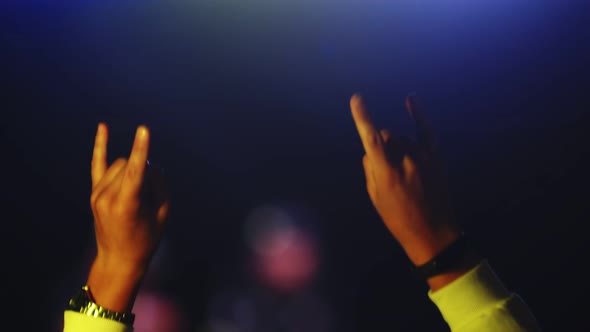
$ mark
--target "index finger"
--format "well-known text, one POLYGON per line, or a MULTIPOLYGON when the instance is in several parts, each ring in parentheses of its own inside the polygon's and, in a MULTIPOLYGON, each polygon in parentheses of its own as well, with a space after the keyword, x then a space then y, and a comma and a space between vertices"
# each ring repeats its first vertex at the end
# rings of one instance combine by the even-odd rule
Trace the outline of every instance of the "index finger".
POLYGON ((129 196, 138 195, 141 189, 148 160, 149 142, 150 139, 149 130, 146 126, 140 125, 137 129, 133 145, 127 164, 123 181, 121 185, 121 195, 131 197, 129 196))
POLYGON ((353 118, 364 148, 365 152, 370 159, 380 158, 384 158, 384 145, 383 140, 379 132, 375 127, 367 111, 361 96, 355 93, 350 100, 350 106, 353 118))
POLYGON ((107 126, 103 123, 99 123, 97 129, 93 151, 92 159, 91 164, 91 169, 92 187, 94 188, 99 181, 101 180, 105 173, 107 168, 107 152, 108 130, 107 126))

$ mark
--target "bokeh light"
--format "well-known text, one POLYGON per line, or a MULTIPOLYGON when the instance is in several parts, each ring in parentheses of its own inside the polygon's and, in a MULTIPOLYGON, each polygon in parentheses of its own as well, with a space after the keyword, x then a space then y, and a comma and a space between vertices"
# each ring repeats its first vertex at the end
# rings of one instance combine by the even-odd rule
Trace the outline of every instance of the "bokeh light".
POLYGON ((278 291, 294 291, 304 288, 314 279, 319 265, 319 254, 316 240, 310 229, 303 227, 310 220, 303 220, 288 209, 278 206, 267 205, 254 209, 247 219, 245 230, 247 242, 252 251, 254 268, 257 277, 267 285, 278 291))
POLYGON ((278 206, 269 205, 265 205, 253 209, 246 219, 245 226, 245 231, 246 243, 255 254, 266 256, 270 256, 279 254, 290 245, 296 231, 295 222, 286 210, 278 206), (275 234, 280 234, 282 241, 279 242, 275 241, 275 234))
POLYGON ((138 295, 134 307, 134 312, 136 316, 134 327, 134 332, 160 332, 164 331, 171 332, 183 332, 187 331, 188 321, 181 306, 177 302, 161 293, 157 292, 142 291, 138 295))
POLYGON ((291 232, 276 232, 269 234, 268 244, 272 248, 277 248, 270 255, 258 255, 256 270, 260 278, 273 288, 284 291, 291 291, 300 289, 304 287, 313 280, 318 266, 318 262, 315 247, 309 236, 300 230, 296 230, 291 232))
POLYGON ((333 326, 333 314, 331 306, 321 297, 312 291, 303 291, 286 294, 271 293, 262 288, 248 288, 223 292, 215 296, 209 307, 209 321, 202 331, 213 332, 228 332, 232 331, 247 332, 274 332, 278 331, 307 332, 319 332, 330 331, 333 326))

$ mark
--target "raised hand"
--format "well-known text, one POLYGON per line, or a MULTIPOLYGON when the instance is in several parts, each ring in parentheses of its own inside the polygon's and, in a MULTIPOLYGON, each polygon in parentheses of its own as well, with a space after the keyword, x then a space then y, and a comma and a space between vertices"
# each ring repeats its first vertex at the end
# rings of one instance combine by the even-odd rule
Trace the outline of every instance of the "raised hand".
POLYGON ((401 245, 412 262, 416 265, 420 265, 428 261, 449 244, 456 239, 459 233, 453 223, 444 173, 439 159, 436 154, 436 146, 433 133, 424 116, 419 110, 415 99, 408 97, 405 102, 408 111, 416 123, 418 137, 415 141, 408 138, 393 135, 386 129, 378 130, 373 123, 360 95, 352 95, 350 102, 350 109, 365 151, 363 162, 369 196, 378 213, 389 230, 401 245))
POLYGON ((163 186, 161 175, 149 166, 148 157, 150 134, 146 126, 138 126, 129 159, 119 158, 108 167, 107 157, 108 127, 102 123, 97 128, 91 168, 92 185, 91 204, 94 220, 97 249, 97 255, 93 263, 87 283, 97 303, 114 311, 127 311, 131 309, 139 285, 159 244, 168 215, 169 201, 163 186))

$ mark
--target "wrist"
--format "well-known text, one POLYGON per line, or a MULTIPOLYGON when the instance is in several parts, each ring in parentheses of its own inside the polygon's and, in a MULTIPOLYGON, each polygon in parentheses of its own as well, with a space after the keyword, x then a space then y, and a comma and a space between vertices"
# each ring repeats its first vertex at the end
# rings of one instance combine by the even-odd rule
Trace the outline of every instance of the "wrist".
POLYGON ((459 278, 479 264, 482 260, 482 256, 476 252, 470 251, 461 261, 456 264, 456 266, 450 269, 445 272, 431 277, 426 280, 431 290, 435 291, 442 288, 455 280, 459 278))
POLYGON ((481 257, 478 251, 473 245, 469 238, 462 233, 449 233, 449 235, 429 243, 428 250, 424 250, 420 252, 420 259, 413 259, 414 267, 414 273, 421 279, 427 282, 433 292, 447 285, 463 275, 473 268, 481 261, 481 257))
POLYGON ((114 262, 106 262, 98 258, 93 263, 88 276, 87 283, 91 290, 95 302, 99 305, 114 311, 125 312, 131 311, 139 288, 147 269, 147 266, 124 264, 117 264, 114 262))
POLYGON ((95 318, 107 319, 119 322, 129 326, 133 326, 135 318, 135 315, 131 312, 119 312, 110 310, 97 304, 88 285, 83 285, 70 299, 66 310, 71 311, 95 318))
POLYGON ((399 241, 406 254, 412 263, 416 266, 422 265, 435 257, 452 243, 458 239, 461 233, 448 228, 440 231, 421 232, 420 236, 405 237, 403 241, 399 241))

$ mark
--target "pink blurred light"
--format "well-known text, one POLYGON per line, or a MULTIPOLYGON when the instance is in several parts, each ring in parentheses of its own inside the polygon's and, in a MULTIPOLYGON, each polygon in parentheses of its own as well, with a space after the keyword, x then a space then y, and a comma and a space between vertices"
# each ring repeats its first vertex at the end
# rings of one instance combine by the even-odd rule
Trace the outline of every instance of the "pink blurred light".
POLYGON ((183 332, 187 330, 187 320, 180 305, 174 301, 158 293, 145 291, 139 293, 136 299, 134 307, 134 311, 136 318, 134 325, 134 332, 160 332, 164 331, 171 332, 183 332))
POLYGON ((281 291, 292 291, 304 287, 312 281, 318 268, 318 262, 317 251, 314 243, 307 234, 299 230, 292 229, 286 232, 277 231, 267 234, 266 245, 269 249, 266 253, 257 255, 256 260, 257 272, 260 278, 270 286, 281 291))

